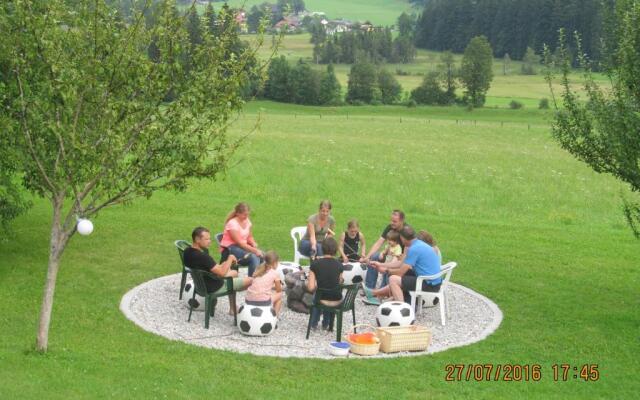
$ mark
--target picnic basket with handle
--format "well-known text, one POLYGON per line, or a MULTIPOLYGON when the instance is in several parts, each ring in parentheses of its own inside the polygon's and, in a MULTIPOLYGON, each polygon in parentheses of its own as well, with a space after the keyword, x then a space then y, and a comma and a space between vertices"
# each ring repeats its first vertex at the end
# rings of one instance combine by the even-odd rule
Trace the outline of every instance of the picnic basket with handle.
POLYGON ((380 340, 380 351, 387 353, 406 351, 423 351, 427 349, 431 343, 432 335, 430 330, 425 327, 417 325, 409 325, 411 326, 391 327, 383 327, 377 328, 377 335, 380 340))
POLYGON ((347 335, 346 340, 350 345, 350 351, 355 354, 367 356, 374 355, 378 353, 380 348, 380 341, 375 332, 375 328, 373 326, 366 324, 357 324, 352 327, 353 334, 355 334, 357 328, 367 328, 372 331, 374 338, 375 343, 368 344, 362 343, 358 343, 351 340, 351 333, 347 335))

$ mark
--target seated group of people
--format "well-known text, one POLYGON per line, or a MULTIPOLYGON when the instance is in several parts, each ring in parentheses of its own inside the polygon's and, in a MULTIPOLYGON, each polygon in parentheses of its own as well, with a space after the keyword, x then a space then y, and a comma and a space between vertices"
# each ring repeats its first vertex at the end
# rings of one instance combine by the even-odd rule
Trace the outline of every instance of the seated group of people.
MULTIPOLYGON (((299 245, 299 251, 312 259, 306 289, 312 293, 321 288, 320 301, 328 305, 338 305, 342 298, 342 294, 338 287, 342 280, 343 262, 361 262, 368 266, 363 287, 368 304, 380 304, 380 298, 391 297, 395 300, 410 302, 408 291, 415 290, 417 276, 432 275, 440 272, 441 254, 432 236, 426 231, 417 232, 405 222, 403 212, 397 209, 392 212, 390 222, 367 254, 364 237, 356 220, 349 221, 346 231, 341 234, 338 243, 334 238, 335 221, 331 215, 331 204, 327 199, 320 203, 319 212, 308 218, 307 230, 299 245), (382 274, 381 287, 376 289, 379 274, 382 274)), ((211 234, 206 228, 198 227, 192 233, 192 245, 183 253, 186 267, 207 271, 219 277, 233 277, 233 291, 248 290, 245 299, 248 303, 259 305, 272 304, 277 314, 282 306, 282 286, 277 271, 279 258, 275 251, 262 252, 253 238, 249 217, 250 209, 247 203, 239 203, 226 219, 224 232, 220 241, 221 261, 219 265, 208 253, 211 242, 211 234), (237 270, 233 268, 237 264, 248 266, 248 277, 239 278, 237 270)), ((441 278, 430 281, 424 281, 422 290, 436 292, 440 289, 441 278)), ((205 279, 209 291, 226 290, 219 280, 205 279)), ((322 327, 327 330, 332 325, 333 313, 325 312, 323 316, 322 327)), ((316 312, 312 317, 311 327, 316 330, 321 314, 316 312)), ((233 294, 230 298, 231 314, 236 306, 233 294)))

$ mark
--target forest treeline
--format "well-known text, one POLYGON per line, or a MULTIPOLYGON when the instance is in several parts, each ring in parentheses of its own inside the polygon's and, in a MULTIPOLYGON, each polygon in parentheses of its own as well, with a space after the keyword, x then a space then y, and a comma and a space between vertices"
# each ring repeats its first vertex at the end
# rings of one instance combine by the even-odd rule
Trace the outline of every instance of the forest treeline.
POLYGON ((503 57, 506 53, 513 59, 521 60, 530 46, 537 53, 541 55, 544 43, 555 50, 558 39, 558 29, 563 28, 568 32, 578 31, 582 39, 583 50, 594 59, 601 57, 600 37, 603 33, 602 22, 607 11, 615 0, 427 0, 422 13, 416 22, 415 41, 417 47, 440 51, 449 50, 458 53, 463 51, 471 39, 478 35, 483 35, 489 40, 495 57, 503 57))

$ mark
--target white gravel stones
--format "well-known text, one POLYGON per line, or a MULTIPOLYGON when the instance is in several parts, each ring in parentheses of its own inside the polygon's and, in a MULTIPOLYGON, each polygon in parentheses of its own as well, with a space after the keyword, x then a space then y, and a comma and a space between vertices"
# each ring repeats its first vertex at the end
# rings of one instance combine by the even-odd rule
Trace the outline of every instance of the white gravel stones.
MULTIPOLYGON (((184 301, 178 300, 180 273, 151 280, 132 289, 122 299, 120 308, 127 317, 145 330, 173 340, 178 340, 204 347, 265 356, 317 358, 335 358, 328 353, 328 343, 335 340, 335 332, 312 331, 309 340, 305 340, 308 315, 293 312, 286 307, 286 299, 278 319, 278 329, 267 337, 246 337, 233 324, 233 316, 229 315, 228 297, 219 298, 215 316, 210 320, 210 329, 204 329, 204 312, 194 310, 191 322, 187 322, 188 307, 184 301)), ((423 355, 478 342, 494 332, 502 321, 502 312, 491 300, 465 287, 450 282, 447 292, 447 297, 450 308, 446 327, 440 326, 439 307, 423 308, 415 323, 428 327, 433 333, 433 342, 427 351, 386 354, 382 353, 374 357, 390 357, 423 355)), ((375 326, 375 315, 377 307, 365 305, 359 296, 356 302, 356 323, 365 323, 375 326)), ((344 313, 343 332, 348 332, 352 325, 351 313, 344 313)), ((244 293, 238 293, 238 304, 244 304, 244 293)), ((354 358, 359 356, 349 355, 354 358)))

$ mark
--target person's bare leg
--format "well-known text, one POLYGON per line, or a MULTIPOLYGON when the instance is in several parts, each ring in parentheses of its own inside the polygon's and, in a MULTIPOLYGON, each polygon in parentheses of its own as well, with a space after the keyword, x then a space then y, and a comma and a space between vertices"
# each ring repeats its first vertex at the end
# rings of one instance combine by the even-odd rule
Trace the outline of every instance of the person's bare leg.
POLYGON ((401 277, 397 275, 391 275, 389 279, 389 286, 392 296, 393 297, 395 301, 404 301, 404 296, 401 285, 401 277))
POLYGON ((274 309, 276 313, 276 315, 279 315, 282 305, 282 292, 278 293, 276 293, 272 295, 272 302, 274 306, 274 309))
POLYGON ((237 310, 236 305, 236 297, 235 293, 234 293, 229 296, 229 303, 230 307, 229 311, 229 315, 234 315, 234 310, 237 310))
POLYGON ((390 296, 391 294, 391 292, 389 286, 386 286, 381 288, 373 290, 372 289, 372 294, 377 297, 380 298, 386 298, 390 296))
POLYGON ((241 291, 246 289, 252 284, 253 278, 249 277, 245 277, 244 279, 243 277, 243 283, 241 291))

